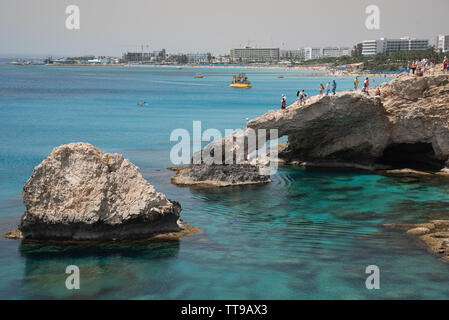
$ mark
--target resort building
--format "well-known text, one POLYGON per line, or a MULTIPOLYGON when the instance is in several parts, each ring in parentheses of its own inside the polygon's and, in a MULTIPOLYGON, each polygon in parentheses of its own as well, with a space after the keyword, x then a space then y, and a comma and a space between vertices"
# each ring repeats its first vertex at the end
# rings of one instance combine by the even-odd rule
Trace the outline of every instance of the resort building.
POLYGON ((280 60, 280 48, 262 48, 246 47, 244 48, 235 48, 230 50, 230 57, 231 61, 235 63, 242 62, 276 62, 280 60))
POLYGON ((280 53, 280 57, 283 59, 305 59, 305 53, 304 49, 300 49, 296 50, 281 50, 280 53))
POLYGON ((449 35, 439 35, 437 36, 436 45, 437 49, 441 51, 442 52, 449 52, 449 35))
POLYGON ((401 51, 424 50, 428 49, 429 44, 429 40, 420 39, 416 39, 408 37, 397 39, 390 39, 382 38, 379 40, 367 40, 363 41, 362 46, 362 55, 369 56, 381 53, 389 55, 394 52, 401 51))
POLYGON ((350 56, 351 54, 351 48, 347 47, 324 47, 322 53, 323 57, 335 57, 350 56))
POLYGON ((153 60, 157 59, 164 60, 166 57, 166 51, 167 50, 163 49, 159 51, 147 52, 127 52, 122 55, 122 60, 125 62, 138 62, 147 63, 152 61, 153 60))
POLYGON ((307 60, 314 59, 318 59, 322 57, 323 53, 323 49, 318 47, 306 47, 305 49, 304 47, 305 59, 307 60))
POLYGON ((186 54, 188 63, 200 64, 203 63, 208 63, 211 56, 211 54, 207 53, 188 53, 186 54))

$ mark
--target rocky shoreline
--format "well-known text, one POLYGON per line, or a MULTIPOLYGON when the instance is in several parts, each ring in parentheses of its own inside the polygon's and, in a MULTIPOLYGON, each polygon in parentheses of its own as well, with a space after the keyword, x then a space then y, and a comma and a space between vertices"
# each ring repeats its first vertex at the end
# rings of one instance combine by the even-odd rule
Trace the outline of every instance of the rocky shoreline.
POLYGON ((426 223, 416 224, 383 224, 382 226, 395 229, 406 230, 406 234, 417 239, 427 247, 428 251, 440 257, 442 261, 449 263, 449 220, 432 220, 426 223))
POLYGON ((180 186, 213 187, 220 187, 251 184, 262 184, 271 182, 270 176, 261 173, 259 167, 249 164, 222 165, 210 164, 199 164, 168 169, 176 171, 176 173, 171 180, 173 184, 180 186))
MULTIPOLYGON (((246 129, 236 132, 220 140, 212 142, 201 151, 200 155, 213 155, 218 150, 222 151, 226 145, 234 144, 232 153, 223 155, 223 163, 235 163, 235 152, 244 147, 244 160, 241 170, 248 169, 251 162, 246 157, 257 149, 235 145, 236 140, 246 141, 253 132, 277 130, 279 137, 288 136, 288 145, 279 152, 278 163, 315 167, 351 168, 373 171, 382 171, 408 168, 416 171, 435 172, 439 175, 449 175, 449 75, 438 71, 421 77, 415 77, 405 74, 398 76, 393 80, 379 86, 380 96, 370 89, 368 95, 355 90, 340 92, 335 95, 324 95, 311 97, 305 105, 292 104, 285 110, 272 110, 263 115, 248 121, 246 129)), ((188 170, 184 168, 179 170, 172 182, 185 185, 194 184, 217 185, 210 181, 221 180, 221 173, 214 170, 188 170)), ((259 179, 231 179, 225 184, 260 183, 259 179)), ((210 156, 200 164, 210 165, 210 156)), ((231 171, 240 171, 233 167, 231 171)))

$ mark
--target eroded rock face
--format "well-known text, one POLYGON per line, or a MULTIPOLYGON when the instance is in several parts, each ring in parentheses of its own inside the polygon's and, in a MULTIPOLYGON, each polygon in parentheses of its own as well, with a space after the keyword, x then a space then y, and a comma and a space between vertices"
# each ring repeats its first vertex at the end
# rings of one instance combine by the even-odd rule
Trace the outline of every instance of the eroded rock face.
POLYGON ((248 122, 247 128, 258 129, 279 129, 279 136, 288 135, 289 147, 283 155, 290 161, 294 160, 315 162, 320 161, 351 162, 357 164, 378 164, 394 162, 402 156, 408 160, 418 154, 416 161, 443 168, 449 162, 449 87, 447 74, 433 74, 422 77, 400 76, 390 82, 380 85, 381 97, 375 97, 375 89, 371 89, 370 96, 354 91, 345 91, 333 96, 312 97, 306 106, 292 105, 285 110, 273 110, 248 122), (387 149, 388 156, 382 159, 387 149))
POLYGON ((180 229, 177 223, 181 209, 179 203, 168 199, 144 179, 136 166, 119 154, 108 154, 87 143, 71 143, 53 149, 52 153, 40 164, 35 168, 33 174, 23 187, 23 199, 26 209, 19 226, 20 231, 25 239, 66 239, 83 240, 128 239, 142 238, 159 233, 176 231, 180 229))
POLYGON ((186 186, 211 187, 218 187, 249 184, 261 184, 270 182, 270 176, 262 173, 259 167, 249 164, 235 164, 227 165, 205 164, 198 164, 185 167, 175 168, 177 172, 175 176, 172 178, 172 182, 177 185, 186 186))
MULTIPOLYGON (((278 130, 277 137, 288 136, 288 146, 278 153, 282 162, 307 166, 346 167, 360 168, 365 170, 407 168, 434 171, 440 170, 439 174, 448 175, 449 156, 449 75, 438 72, 429 73, 423 77, 415 77, 408 75, 401 75, 390 82, 380 85, 381 96, 375 96, 375 88, 369 89, 369 96, 359 91, 345 91, 335 95, 311 97, 306 105, 300 106, 294 103, 285 110, 272 110, 261 116, 249 121, 246 128, 222 139, 209 144, 202 150, 193 155, 193 164, 212 165, 219 163, 232 163, 240 166, 250 164, 256 167, 246 167, 253 172, 258 167, 267 166, 267 163, 253 162, 248 158, 260 146, 246 142, 258 140, 260 132, 264 132, 269 140, 272 128, 278 130)), ((214 170, 184 170, 184 175, 197 183, 205 180, 214 180, 214 174, 218 176, 228 169, 224 164, 221 172, 214 170)), ((235 180, 232 184, 243 182, 235 180)), ((253 179, 254 183, 258 183, 258 179, 253 179)), ((178 174, 175 180, 182 176, 178 174)))

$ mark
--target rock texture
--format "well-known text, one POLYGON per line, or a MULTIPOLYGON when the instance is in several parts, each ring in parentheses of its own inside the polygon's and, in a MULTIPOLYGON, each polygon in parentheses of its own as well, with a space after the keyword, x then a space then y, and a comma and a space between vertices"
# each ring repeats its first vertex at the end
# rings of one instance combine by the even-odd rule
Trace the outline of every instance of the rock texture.
POLYGON ((32 175, 23 187, 23 199, 26 209, 19 226, 20 231, 25 239, 63 239, 84 240, 129 239, 143 238, 159 233, 179 231, 178 221, 181 208, 177 201, 170 201, 164 194, 156 192, 155 188, 144 179, 136 166, 119 154, 108 154, 87 143, 71 143, 53 149, 52 153, 40 164, 35 168, 32 175))
POLYGON ((385 164, 394 166, 411 159, 415 153, 419 158, 413 159, 436 167, 449 163, 449 87, 447 74, 437 74, 420 77, 402 75, 391 81, 380 86, 381 97, 375 97, 373 88, 368 96, 360 92, 351 91, 341 92, 334 96, 315 96, 304 106, 292 105, 285 110, 274 110, 248 122, 247 128, 258 129, 270 129, 275 128, 279 130, 279 136, 288 135, 289 146, 285 153, 280 155, 291 161, 334 163, 349 163, 366 165, 385 164))
MULTIPOLYGON (((207 145, 203 150, 194 154, 193 163, 215 166, 209 169, 205 167, 180 170, 172 182, 198 183, 217 180, 222 181, 222 175, 231 171, 238 171, 235 167, 229 168, 224 165, 218 168, 217 163, 229 163, 254 172, 268 164, 252 162, 250 157, 261 146, 247 142, 258 140, 262 131, 268 139, 273 138, 272 128, 278 131, 276 137, 288 136, 288 145, 279 152, 280 162, 310 166, 339 167, 352 167, 370 170, 381 170, 407 168, 429 171, 438 171, 442 175, 449 174, 449 75, 437 72, 429 72, 424 77, 414 77, 407 74, 398 76, 393 80, 380 86, 381 96, 375 96, 375 88, 370 89, 368 95, 358 91, 347 91, 327 96, 315 96, 309 99, 306 105, 300 106, 295 103, 284 110, 272 110, 257 118, 248 121, 247 128, 207 145)), ((260 179, 240 174, 238 179, 228 178, 228 184, 259 183, 260 179)))
POLYGON ((385 227, 403 229, 407 229, 406 233, 413 236, 417 236, 419 240, 423 242, 427 247, 429 251, 435 254, 440 255, 443 261, 449 262, 449 220, 432 220, 427 223, 417 224, 384 224, 385 227))
POLYGON ((172 179, 172 183, 182 186, 213 187, 218 187, 249 184, 261 184, 270 182, 270 176, 261 173, 259 167, 254 165, 248 164, 217 165, 215 164, 199 164, 185 167, 175 168, 173 169, 178 172, 172 179))

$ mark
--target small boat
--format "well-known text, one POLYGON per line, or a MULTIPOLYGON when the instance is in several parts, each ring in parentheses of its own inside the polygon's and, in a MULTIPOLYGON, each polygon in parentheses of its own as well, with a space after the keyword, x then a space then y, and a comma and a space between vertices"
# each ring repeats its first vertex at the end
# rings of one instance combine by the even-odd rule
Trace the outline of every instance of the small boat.
POLYGON ((230 85, 230 87, 237 88, 251 88, 252 86, 250 82, 248 80, 245 73, 242 73, 237 76, 234 75, 233 78, 232 82, 230 85))
POLYGON ((281 79, 285 77, 283 75, 279 75, 279 76, 277 77, 281 79))
POLYGON ((10 65, 15 65, 24 66, 31 65, 31 62, 27 61, 14 61, 7 63, 10 65))
POLYGON ((182 68, 183 67, 177 66, 176 69, 181 70, 182 68))
POLYGON ((198 73, 194 75, 194 78, 204 78, 204 75, 200 73, 198 73))

